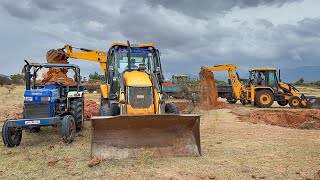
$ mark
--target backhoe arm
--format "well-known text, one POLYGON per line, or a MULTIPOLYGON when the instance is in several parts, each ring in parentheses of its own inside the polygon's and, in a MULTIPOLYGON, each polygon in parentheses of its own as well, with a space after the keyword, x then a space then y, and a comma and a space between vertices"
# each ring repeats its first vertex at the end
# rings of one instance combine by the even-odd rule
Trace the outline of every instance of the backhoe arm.
POLYGON ((222 64, 224 65, 219 65, 210 67, 206 67, 202 66, 201 69, 203 71, 211 71, 209 72, 218 71, 228 71, 229 78, 233 89, 234 94, 236 99, 240 99, 241 93, 242 95, 242 90, 246 89, 245 88, 245 86, 240 82, 239 78, 235 75, 234 70, 238 69, 236 64, 222 64))
POLYGON ((65 52, 69 58, 72 58, 85 60, 92 61, 100 63, 100 65, 101 69, 104 74, 106 73, 106 67, 108 53, 101 50, 90 50, 82 48, 77 48, 82 51, 80 52, 73 52, 73 47, 67 44, 66 44, 63 49, 65 50, 65 52))

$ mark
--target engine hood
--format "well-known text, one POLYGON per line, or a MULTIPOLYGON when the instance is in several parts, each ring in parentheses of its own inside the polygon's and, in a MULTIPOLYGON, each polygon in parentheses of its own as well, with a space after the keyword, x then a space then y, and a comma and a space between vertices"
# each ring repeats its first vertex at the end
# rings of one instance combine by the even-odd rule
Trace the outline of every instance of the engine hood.
POLYGON ((151 87, 152 85, 152 84, 151 80, 149 76, 146 72, 136 71, 132 71, 130 72, 125 72, 124 75, 125 84, 128 86, 143 87, 151 87))

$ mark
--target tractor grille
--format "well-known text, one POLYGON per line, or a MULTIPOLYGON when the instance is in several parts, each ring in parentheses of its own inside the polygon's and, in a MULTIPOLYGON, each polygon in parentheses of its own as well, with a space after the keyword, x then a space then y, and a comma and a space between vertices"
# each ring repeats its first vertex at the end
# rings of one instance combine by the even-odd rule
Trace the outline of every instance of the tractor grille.
POLYGON ((26 104, 24 105, 25 109, 25 114, 26 118, 41 118, 50 117, 50 105, 48 104, 26 104))
POLYGON ((129 104, 134 108, 149 108, 152 103, 153 105, 153 97, 152 88, 150 87, 129 87, 128 92, 129 90, 128 99, 128 104, 129 104))

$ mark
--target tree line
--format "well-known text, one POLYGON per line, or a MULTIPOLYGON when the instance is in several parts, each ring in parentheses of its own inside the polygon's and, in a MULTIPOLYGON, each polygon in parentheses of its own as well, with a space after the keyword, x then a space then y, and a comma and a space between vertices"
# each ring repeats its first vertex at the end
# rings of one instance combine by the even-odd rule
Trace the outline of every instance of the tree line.
POLYGON ((8 76, 0 74, 0 86, 7 85, 15 84, 16 85, 20 85, 24 84, 24 75, 22 74, 15 74, 8 76))

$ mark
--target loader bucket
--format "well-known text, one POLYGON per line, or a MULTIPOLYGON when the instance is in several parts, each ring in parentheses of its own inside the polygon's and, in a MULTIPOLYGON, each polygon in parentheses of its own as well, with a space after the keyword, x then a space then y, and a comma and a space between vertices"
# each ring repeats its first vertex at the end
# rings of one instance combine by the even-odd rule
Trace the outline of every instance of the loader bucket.
POLYGON ((307 103, 308 108, 316 109, 320 109, 320 98, 313 98, 315 99, 310 99, 307 103))
POLYGON ((316 109, 320 109, 320 98, 315 96, 306 96, 303 94, 302 93, 301 100, 304 101, 306 104, 306 108, 316 109))
POLYGON ((153 157, 163 157, 186 156, 197 156, 201 155, 200 138, 200 116, 196 115, 167 115, 137 115, 115 116, 106 116, 92 117, 92 131, 91 156, 101 159, 122 159, 140 156, 147 152, 153 157))

